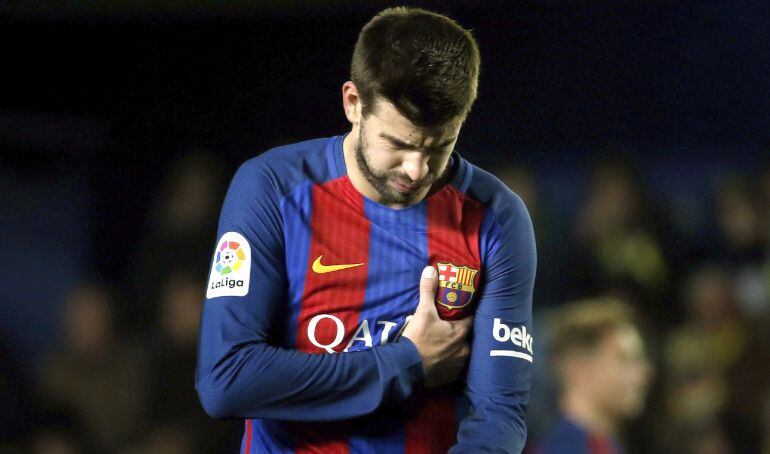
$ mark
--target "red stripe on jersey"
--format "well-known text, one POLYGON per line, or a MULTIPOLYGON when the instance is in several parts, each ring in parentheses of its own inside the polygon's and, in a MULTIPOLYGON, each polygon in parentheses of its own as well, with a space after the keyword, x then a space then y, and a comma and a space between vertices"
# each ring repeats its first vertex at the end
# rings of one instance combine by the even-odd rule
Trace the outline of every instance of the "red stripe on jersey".
MULTIPOLYGON (((484 207, 479 203, 468 198, 451 185, 447 185, 445 188, 428 199, 428 241, 429 263, 437 267, 437 262, 450 263, 458 267, 464 266, 478 271, 473 278, 474 286, 478 291, 481 271, 481 262, 479 244, 479 233, 484 213, 484 207)), ((460 319, 472 313, 472 306, 459 309, 450 309, 442 305, 436 305, 441 317, 445 319, 460 319)), ((458 275, 457 282, 462 283, 461 279, 458 275)), ((474 295, 474 301, 478 295, 474 295)))
MULTIPOLYGON (((428 245, 429 263, 436 267, 438 262, 451 263, 456 266, 480 270, 480 260, 478 235, 483 215, 483 206, 467 198, 452 186, 448 186, 428 199, 428 245)), ((457 424, 454 407, 454 391, 441 389, 422 391, 410 401, 410 405, 417 405, 416 415, 406 422, 406 453, 423 453, 446 452, 456 443, 457 424)), ((452 310, 437 304, 438 313, 445 319, 460 319, 473 312, 470 307, 452 310)), ((463 273, 457 272, 457 282, 462 283, 463 273)))
POLYGON ((446 453, 456 442, 456 423, 453 402, 454 396, 443 389, 431 390, 424 389, 417 392, 409 401, 409 405, 417 409, 415 414, 407 420, 405 430, 405 454, 421 454, 446 453))
POLYGON ((588 454, 614 454, 615 450, 612 445, 610 441, 605 437, 595 434, 589 434, 588 440, 588 444, 587 448, 588 454))
POLYGON ((329 353, 311 342, 308 328, 312 319, 321 314, 332 315, 343 322, 345 334, 340 344, 334 342, 338 334, 338 326, 335 320, 328 317, 318 318, 315 324, 314 338, 317 343, 341 352, 357 327, 358 315, 364 301, 368 265, 370 224, 363 215, 363 197, 351 198, 343 190, 342 185, 350 183, 346 177, 313 187, 313 200, 311 222, 311 242, 301 309, 299 314, 296 347, 301 351, 313 353, 329 353), (325 268, 334 265, 356 265, 362 265, 335 271, 325 268), (322 268, 320 273, 313 271, 313 263, 320 258, 322 268))
POLYGON ((246 437, 244 445, 244 454, 249 454, 251 449, 252 435, 252 424, 250 419, 246 419, 245 424, 246 437))
MULTIPOLYGON (((297 320, 296 348, 304 352, 324 354, 330 353, 319 345, 326 346, 336 352, 342 352, 357 327, 359 314, 364 301, 368 267, 369 235, 370 226, 364 215, 363 198, 359 193, 354 197, 345 185, 350 185, 348 178, 344 177, 324 184, 314 186, 312 196, 311 242, 301 309, 297 320), (361 265, 339 270, 332 270, 331 265, 356 265, 361 265), (313 269, 313 264, 320 259, 321 266, 316 273, 313 269), (313 333, 307 332, 315 317, 313 333), (344 330, 344 335, 340 341, 339 334, 344 330), (339 320, 344 328, 339 330, 339 320)), ((349 452, 348 442, 331 435, 334 431, 322 431, 323 425, 304 425, 295 432, 295 453, 321 452, 334 454, 349 452)))

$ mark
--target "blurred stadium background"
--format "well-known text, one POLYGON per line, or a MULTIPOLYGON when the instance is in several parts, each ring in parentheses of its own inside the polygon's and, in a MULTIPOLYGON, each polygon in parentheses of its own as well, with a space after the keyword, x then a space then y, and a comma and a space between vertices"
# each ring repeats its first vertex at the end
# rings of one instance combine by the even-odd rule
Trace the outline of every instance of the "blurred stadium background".
MULTIPOLYGON (((235 452, 243 425, 209 420, 200 409, 193 388, 197 324, 221 200, 237 164, 273 146, 347 131, 339 95, 358 30, 374 13, 394 2, 315 1, 157 2, 129 1, 8 2, 0 4, 0 33, 4 65, 0 96, 0 235, 3 270, 0 286, 0 452, 235 452)), ((534 303, 539 352, 530 416, 530 439, 541 437, 554 415, 552 381, 547 366, 548 312, 569 300, 610 293, 632 304, 640 314, 656 377, 643 416, 629 424, 625 439, 630 452, 770 452, 770 88, 770 7, 760 1, 565 2, 545 0, 517 2, 408 1, 447 14, 473 30, 483 52, 480 95, 456 148, 469 159, 496 173, 525 199, 534 221, 540 257, 534 303)))

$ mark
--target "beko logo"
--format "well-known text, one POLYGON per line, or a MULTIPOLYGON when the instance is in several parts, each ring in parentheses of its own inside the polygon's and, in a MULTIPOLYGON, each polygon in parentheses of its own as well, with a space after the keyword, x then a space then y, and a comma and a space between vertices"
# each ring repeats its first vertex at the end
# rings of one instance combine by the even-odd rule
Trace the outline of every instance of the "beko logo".
POLYGON ((520 358, 532 362, 533 360, 533 337, 527 330, 526 326, 514 327, 510 327, 506 324, 502 322, 500 318, 495 318, 493 324, 492 335, 495 340, 499 342, 506 343, 510 342, 515 346, 526 350, 528 353, 512 350, 490 350, 490 356, 504 356, 520 358))

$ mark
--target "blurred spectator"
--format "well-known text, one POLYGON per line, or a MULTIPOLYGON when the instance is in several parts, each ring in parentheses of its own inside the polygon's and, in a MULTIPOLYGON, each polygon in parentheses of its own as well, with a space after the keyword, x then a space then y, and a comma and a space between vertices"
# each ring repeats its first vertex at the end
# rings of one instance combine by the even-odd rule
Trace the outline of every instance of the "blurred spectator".
POLYGON ((770 240, 767 235, 770 235, 770 162, 768 162, 760 172, 758 180, 759 191, 760 197, 759 202, 764 211, 763 211, 762 215, 765 222, 765 237, 766 241, 770 240))
POLYGON ((147 329, 152 325, 148 323, 156 314, 154 302, 159 300, 164 276, 181 265, 201 276, 201 286, 208 271, 216 235, 216 219, 226 188, 222 166, 214 156, 203 152, 193 152, 171 162, 171 172, 159 194, 156 204, 149 213, 148 231, 133 264, 131 275, 133 279, 132 285, 133 303, 130 309, 132 319, 139 329, 147 329))
POLYGON ((551 361, 558 384, 560 418, 542 444, 541 449, 544 454, 581 453, 597 452, 608 453, 619 453, 624 451, 621 439, 621 430, 624 422, 639 416, 643 411, 648 387, 652 376, 652 368, 647 359, 641 335, 635 325, 630 306, 615 299, 597 299, 574 302, 560 308, 551 322, 552 336, 550 346, 551 361))
MULTIPOLYGON (((672 451, 695 449, 691 443, 701 446, 711 446, 699 436, 705 429, 721 436, 711 441, 720 446, 724 444, 739 452, 757 452, 762 411, 761 398, 768 388, 768 375, 763 368, 756 367, 757 362, 767 364, 768 358, 767 349, 762 347, 753 325, 743 317, 736 299, 735 288, 729 274, 722 267, 708 266, 695 271, 685 283, 684 294, 687 319, 669 335, 665 349, 666 389, 664 393, 666 399, 665 436, 672 451)), ((712 452, 704 447, 704 452, 712 452)))
POLYGON ((570 270, 573 277, 571 286, 577 297, 592 293, 613 291, 622 295, 650 320, 655 320, 657 324, 671 322, 674 317, 674 310, 666 300, 672 272, 667 256, 667 248, 662 241, 666 236, 660 233, 664 227, 660 217, 646 197, 641 178, 630 163, 621 159, 601 161, 592 172, 585 201, 578 213, 574 228, 576 245, 570 270))
POLYGON ((114 326, 113 315, 114 301, 110 292, 102 285, 91 284, 77 287, 67 301, 63 319, 65 336, 62 347, 51 355, 40 368, 38 382, 41 398, 48 409, 60 409, 70 414, 90 437, 95 449, 100 452, 114 451, 134 435, 145 415, 146 389, 146 359, 139 348, 128 339, 121 338, 114 326))
MULTIPOLYGON (((766 251, 764 269, 763 268, 765 295, 770 301, 770 161, 764 168, 761 173, 759 181, 759 185, 761 194, 760 203, 762 210, 761 214, 763 219, 764 229, 765 251, 766 251)), ((770 316, 770 310, 766 310, 766 315, 770 316)))
POLYGON ((65 414, 59 414, 49 411, 46 415, 42 416, 32 436, 29 452, 33 454, 78 454, 95 451, 92 449, 87 449, 84 444, 82 431, 75 420, 74 421, 65 414))
MULTIPOLYGON (((123 454, 143 454, 147 453, 158 454, 188 454, 196 452, 196 439, 200 438, 200 433, 197 438, 194 429, 180 424, 165 424, 152 428, 143 440, 136 444, 120 452, 123 454)), ((208 452, 227 451, 221 448, 203 452, 208 452)))
POLYGON ((738 302, 745 313, 753 315, 767 314, 770 306, 770 286, 768 286, 766 265, 767 255, 767 225, 764 216, 770 215, 770 208, 765 208, 765 214, 762 210, 761 194, 757 193, 746 180, 734 178, 719 187, 715 198, 716 204, 715 208, 717 223, 720 234, 720 242, 712 253, 712 258, 730 267, 735 279, 738 302))
POLYGON ((241 424, 230 421, 214 421, 206 415, 199 403, 194 384, 199 322, 204 294, 203 277, 178 270, 169 273, 164 281, 158 308, 158 325, 152 347, 152 394, 150 412, 151 427, 160 426, 166 429, 152 435, 146 442, 156 448, 136 452, 213 452, 225 445, 232 437, 233 431, 241 432, 241 424), (188 432, 181 436, 178 427, 185 427, 188 432), (173 446, 184 446, 183 450, 175 451, 173 446), (179 439, 184 439, 184 444, 180 444, 179 439))
POLYGON ((82 451, 68 433, 64 431, 59 431, 55 432, 49 432, 36 435, 33 441, 31 450, 32 454, 80 454, 82 451))
POLYGON ((733 178, 720 186, 716 193, 716 208, 717 224, 722 237, 722 251, 717 251, 732 261, 753 261, 764 256, 765 252, 764 247, 765 234, 759 197, 748 182, 739 178, 733 178))
POLYGON ((153 395, 151 412, 154 418, 167 419, 179 418, 184 419, 202 412, 198 403, 193 385, 199 320, 203 297, 203 287, 200 280, 180 272, 172 272, 164 282, 159 307, 159 325, 158 334, 153 346, 153 395))
POLYGON ((665 350, 665 361, 668 381, 668 409, 672 422, 683 422, 706 421, 714 419, 725 406, 727 398, 726 382, 723 374, 726 369, 735 363, 745 348, 746 342, 745 333, 737 316, 737 309, 728 276, 721 268, 711 267, 694 272, 686 284, 684 295, 688 321, 670 334, 665 350))
POLYGON ((728 454, 735 451, 731 445, 723 427, 718 421, 707 421, 707 422, 684 429, 677 433, 678 440, 675 444, 676 447, 669 452, 684 452, 692 454, 728 454))

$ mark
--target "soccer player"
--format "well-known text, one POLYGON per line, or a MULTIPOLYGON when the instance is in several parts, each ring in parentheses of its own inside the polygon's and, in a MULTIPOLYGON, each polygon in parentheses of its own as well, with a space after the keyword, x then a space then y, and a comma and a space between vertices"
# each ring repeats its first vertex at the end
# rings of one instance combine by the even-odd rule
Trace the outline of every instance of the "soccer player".
POLYGON ((352 127, 347 135, 313 140, 273 149, 243 164, 234 177, 224 203, 202 317, 196 387, 205 410, 213 416, 245 418, 243 452, 521 452, 526 436, 524 414, 528 400, 533 341, 531 311, 536 255, 531 221, 523 203, 496 178, 465 160, 453 148, 476 95, 479 67, 478 48, 471 34, 449 18, 419 9, 393 8, 380 12, 362 29, 352 55, 351 80, 342 85, 343 110, 352 127))
POLYGON ((645 354, 641 337, 633 321, 629 307, 624 303, 609 298, 574 302, 560 309, 552 324, 553 330, 550 351, 559 386, 559 403, 561 416, 542 445, 542 454, 592 454, 596 453, 611 454, 624 452, 618 436, 622 423, 640 414, 644 407, 644 403, 651 376, 651 369, 645 354))

